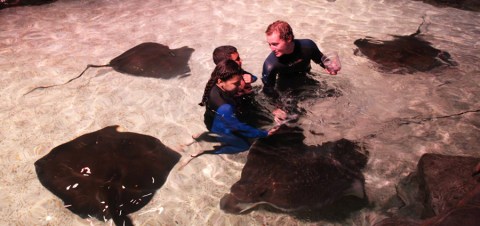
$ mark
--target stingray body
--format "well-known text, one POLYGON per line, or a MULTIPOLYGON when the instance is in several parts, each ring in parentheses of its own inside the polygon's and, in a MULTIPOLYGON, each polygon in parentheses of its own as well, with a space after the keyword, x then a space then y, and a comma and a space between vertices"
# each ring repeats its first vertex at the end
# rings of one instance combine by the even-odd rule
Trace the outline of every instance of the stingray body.
POLYGON ((39 5, 51 3, 57 1, 55 0, 3 0, 1 1, 0 2, 0 9, 6 8, 9 7, 20 6, 35 5, 39 5))
POLYGON ((355 50, 355 55, 362 55, 375 62, 379 65, 381 70, 389 72, 402 73, 413 73, 417 71, 428 71, 443 65, 454 66, 458 64, 452 60, 449 53, 432 47, 431 44, 420 37, 420 27, 415 34, 403 36, 393 36, 393 40, 379 40, 371 37, 367 37, 362 39, 358 39, 353 43, 359 48, 355 50))
MULTIPOLYGON (((173 78, 178 76, 183 77, 190 75, 190 69, 188 65, 188 62, 194 49, 185 46, 177 49, 171 49, 167 46, 158 43, 146 42, 147 43, 142 43, 128 50, 110 61, 109 64, 103 65, 98 65, 90 64, 77 76, 60 85, 67 84, 79 78, 91 67, 97 68, 102 67, 111 67, 118 72, 135 76, 168 79, 173 78)), ((26 95, 38 89, 43 89, 57 86, 59 85, 50 85, 48 86, 41 86, 34 88, 23 95, 26 95)))
POLYGON ((361 172, 367 161, 367 155, 361 152, 361 146, 353 142, 343 139, 338 141, 325 143, 320 146, 308 146, 303 143, 304 137, 302 129, 283 126, 276 134, 259 140, 253 144, 249 152, 247 161, 242 171, 240 180, 233 185, 230 192, 221 199, 220 206, 224 211, 231 213, 242 213, 260 204, 265 204, 284 211, 296 211, 320 209, 329 205, 347 195, 354 195, 361 198, 365 198, 364 187, 364 178, 361 172))
POLYGON ((451 7, 460 9, 479 12, 480 10, 480 1, 476 0, 414 0, 417 1, 422 1, 429 4, 439 7, 451 7))
POLYGON ((158 43, 146 42, 147 43, 142 43, 128 50, 110 61, 109 65, 118 72, 139 76, 168 79, 177 76, 187 75, 190 71, 188 66, 188 62, 193 51, 194 50, 185 46, 178 49, 169 50, 169 47, 158 43))
POLYGON ((69 210, 82 217, 95 217, 101 221, 113 218, 116 225, 133 225, 127 214, 137 211, 148 203, 156 191, 164 184, 170 171, 179 160, 180 155, 167 147, 154 137, 135 133, 117 131, 117 126, 110 126, 95 132, 83 135, 71 141, 56 147, 48 154, 35 162, 36 173, 41 184, 61 199, 69 210))

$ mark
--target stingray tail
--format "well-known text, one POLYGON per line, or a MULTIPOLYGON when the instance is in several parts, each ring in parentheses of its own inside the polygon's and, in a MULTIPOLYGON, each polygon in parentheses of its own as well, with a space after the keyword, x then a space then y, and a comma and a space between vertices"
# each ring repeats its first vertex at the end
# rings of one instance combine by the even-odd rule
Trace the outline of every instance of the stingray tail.
POLYGON ((112 219, 116 226, 134 226, 134 225, 131 219, 127 216, 112 216, 112 219))
POLYGON ((24 96, 38 89, 42 89, 49 88, 53 87, 67 84, 79 78, 91 67, 97 68, 104 67, 108 67, 112 66, 110 64, 102 65, 98 65, 88 64, 86 68, 77 76, 73 78, 62 84, 53 85, 45 86, 41 86, 34 88, 28 92, 24 94, 24 96))
POLYGON ((426 15, 422 16, 422 22, 418 27, 416 32, 410 35, 412 37, 419 35, 423 32, 426 32, 427 31, 428 23, 426 23, 426 16, 424 16, 426 15))

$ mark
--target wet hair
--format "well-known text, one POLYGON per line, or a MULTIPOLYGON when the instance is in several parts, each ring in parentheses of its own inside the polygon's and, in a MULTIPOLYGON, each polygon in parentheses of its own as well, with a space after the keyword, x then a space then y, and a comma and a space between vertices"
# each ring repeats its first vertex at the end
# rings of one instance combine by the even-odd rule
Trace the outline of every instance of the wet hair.
POLYGON ((221 81, 226 81, 231 79, 235 76, 239 76, 242 74, 242 70, 238 64, 234 61, 230 59, 226 59, 228 60, 221 61, 218 63, 212 73, 210 78, 206 84, 203 96, 202 97, 202 101, 198 104, 201 106, 205 106, 208 100, 209 94, 212 88, 220 78, 221 81))
POLYGON ((233 46, 227 45, 223 45, 225 46, 220 46, 214 49, 213 54, 213 60, 216 65, 220 62, 231 58, 231 54, 236 53, 238 53, 237 49, 233 46))
POLYGON ((277 20, 268 26, 266 31, 264 32, 268 35, 270 35, 274 32, 278 32, 279 34, 279 38, 286 41, 295 39, 294 38, 294 35, 291 27, 287 22, 279 20, 277 20))

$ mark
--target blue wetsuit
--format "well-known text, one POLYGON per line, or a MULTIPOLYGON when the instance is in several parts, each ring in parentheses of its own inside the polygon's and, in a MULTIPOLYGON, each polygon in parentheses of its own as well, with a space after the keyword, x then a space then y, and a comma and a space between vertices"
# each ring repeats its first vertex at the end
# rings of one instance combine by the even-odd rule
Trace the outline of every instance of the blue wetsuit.
POLYGON ((223 144, 219 149, 213 151, 214 154, 229 153, 236 153, 248 150, 250 146, 249 138, 256 138, 265 137, 268 135, 268 131, 257 129, 239 121, 234 114, 235 110, 235 102, 233 98, 218 87, 215 84, 210 91, 208 100, 206 104, 206 110, 204 116, 204 121, 208 130, 219 135, 220 136, 216 139, 223 144))
POLYGON ((263 66, 262 77, 262 81, 264 85, 263 92, 267 95, 277 97, 278 93, 275 91, 275 87, 277 80, 277 74, 278 76, 278 88, 282 89, 286 87, 291 87, 299 82, 294 79, 303 79, 300 77, 305 77, 306 73, 310 72, 311 68, 311 60, 325 68, 322 62, 322 58, 323 54, 312 40, 308 39, 294 39, 294 51, 290 54, 286 54, 279 57, 274 56, 276 55, 272 51, 265 61, 263 66))

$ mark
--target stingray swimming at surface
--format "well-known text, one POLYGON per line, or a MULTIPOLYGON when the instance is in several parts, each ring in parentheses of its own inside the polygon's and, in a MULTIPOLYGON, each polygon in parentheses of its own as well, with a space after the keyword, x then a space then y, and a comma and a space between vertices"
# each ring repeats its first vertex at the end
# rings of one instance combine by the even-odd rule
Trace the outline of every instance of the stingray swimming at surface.
POLYGON ((424 40, 421 36, 421 29, 427 25, 423 22, 419 27, 416 32, 410 35, 402 36, 394 35, 392 40, 380 40, 370 37, 358 39, 353 43, 359 48, 355 50, 354 54, 358 56, 365 56, 379 65, 380 70, 393 73, 413 73, 417 71, 425 72, 444 65, 451 66, 456 66, 457 64, 451 57, 449 53, 432 47, 430 42, 424 40))
MULTIPOLYGON (((186 46, 176 49, 171 49, 167 46, 158 43, 146 42, 147 43, 142 43, 128 50, 110 61, 109 64, 103 65, 94 65, 90 64, 76 77, 69 80, 61 85, 67 84, 80 77, 91 67, 111 67, 118 72, 135 76, 168 79, 173 78, 178 76, 182 77, 189 76, 190 70, 188 62, 194 50, 186 46)), ((30 93, 38 89, 43 89, 53 87, 59 85, 50 85, 37 87, 24 94, 25 95, 30 93)))
POLYGON ((422 1, 429 4, 439 7, 451 7, 463 10, 473 11, 480 12, 480 1, 476 0, 414 0, 417 1, 422 1))
POLYGON ((245 213, 257 206, 266 206, 281 210, 295 213, 306 212, 323 215, 319 217, 333 216, 342 218, 340 212, 346 213, 353 210, 347 210, 349 205, 343 205, 338 210, 335 204, 347 196, 352 198, 357 203, 364 203, 366 199, 364 188, 364 178, 361 171, 366 165, 368 158, 368 153, 363 148, 361 144, 344 139, 324 143, 320 146, 308 146, 303 143, 304 137, 302 128, 296 127, 290 127, 283 125, 278 132, 268 137, 260 139, 250 148, 246 163, 242 171, 240 179, 231 187, 231 191, 220 200, 220 208, 229 213, 245 213), (336 213, 325 213, 335 205, 336 213))
POLYGON ((20 6, 37 5, 41 5, 51 3, 57 1, 55 0, 0 0, 0 10, 5 8, 12 7, 20 6))
POLYGON ((79 137, 71 141, 56 147, 48 154, 35 162, 35 168, 41 184, 54 194, 63 200, 65 207, 74 213, 84 218, 89 217, 94 217, 102 221, 113 219, 116 225, 134 225, 128 215, 140 209, 150 201, 155 193, 165 182, 171 170, 179 160, 180 155, 163 144, 157 139, 150 136, 128 132, 117 132, 117 126, 111 126, 79 137))

